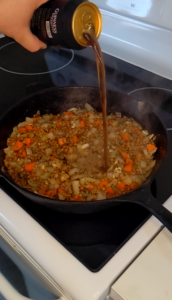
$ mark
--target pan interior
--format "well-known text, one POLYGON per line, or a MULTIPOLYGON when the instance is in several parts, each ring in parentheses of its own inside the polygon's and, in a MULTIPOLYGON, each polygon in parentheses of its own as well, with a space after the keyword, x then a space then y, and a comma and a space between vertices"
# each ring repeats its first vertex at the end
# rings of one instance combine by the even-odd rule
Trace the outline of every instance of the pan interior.
MULTIPOLYGON (((12 131, 13 127, 24 120, 26 116, 31 118, 39 110, 41 114, 51 113, 54 114, 59 114, 73 107, 79 108, 83 108, 86 103, 88 103, 98 111, 101 111, 101 107, 99 97, 99 89, 92 87, 67 87, 65 88, 52 88, 27 97, 21 100, 2 117, 0 121, 0 169, 3 166, 4 154, 3 150, 7 145, 6 141, 12 131)), ((147 181, 149 181, 152 176, 159 168, 166 154, 167 148, 167 136, 165 128, 161 121, 153 111, 152 105, 146 102, 137 101, 133 98, 118 92, 112 91, 107 91, 107 110, 108 114, 118 112, 128 117, 135 119, 142 127, 150 132, 155 134, 156 138, 156 143, 158 150, 155 155, 156 164, 152 172, 147 181)))

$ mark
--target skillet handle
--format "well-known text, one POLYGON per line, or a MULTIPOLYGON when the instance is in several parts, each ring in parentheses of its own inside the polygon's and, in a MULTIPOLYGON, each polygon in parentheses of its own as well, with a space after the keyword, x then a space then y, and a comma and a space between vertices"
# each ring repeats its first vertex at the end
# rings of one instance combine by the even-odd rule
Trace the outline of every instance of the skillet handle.
MULTIPOLYGON (((136 192, 135 195, 132 200, 133 200, 133 202, 138 204, 144 207, 150 211, 172 234, 172 213, 162 205, 159 201, 154 198, 150 191, 148 193, 148 190, 146 194, 144 191, 141 195, 138 196, 136 192), (146 196, 147 193, 147 197, 146 196)), ((171 211, 172 209, 172 202, 171 204, 171 211)))

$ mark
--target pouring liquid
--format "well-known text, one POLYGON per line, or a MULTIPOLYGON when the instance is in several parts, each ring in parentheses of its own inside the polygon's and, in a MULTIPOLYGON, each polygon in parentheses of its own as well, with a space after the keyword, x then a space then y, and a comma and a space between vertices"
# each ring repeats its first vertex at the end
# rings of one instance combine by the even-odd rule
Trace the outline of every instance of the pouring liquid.
POLYGON ((100 99, 102 111, 103 119, 103 126, 104 144, 104 161, 105 171, 107 171, 108 167, 108 153, 107 134, 107 105, 106 86, 105 70, 102 53, 101 49, 96 37, 95 32, 93 27, 90 28, 84 31, 83 34, 89 44, 93 49, 95 51, 97 67, 98 79, 99 83, 100 95, 100 99))

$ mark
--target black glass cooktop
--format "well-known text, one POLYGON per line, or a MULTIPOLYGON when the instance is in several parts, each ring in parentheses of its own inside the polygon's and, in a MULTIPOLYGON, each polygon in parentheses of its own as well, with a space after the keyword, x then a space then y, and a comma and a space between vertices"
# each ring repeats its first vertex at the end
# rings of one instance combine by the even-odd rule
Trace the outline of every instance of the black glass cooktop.
MULTIPOLYGON (((0 187, 5 191, 20 205, 88 268, 92 271, 96 272, 100 270, 106 262, 110 259, 150 216, 147 210, 140 206, 132 204, 121 204, 113 208, 97 213, 86 215, 80 215, 66 214, 52 211, 37 204, 29 201, 2 179, 0 179, 0 187)), ((30 53, 14 42, 7 38, 2 38, 0 41, 0 117, 14 104, 22 98, 36 92, 53 87, 76 86, 98 86, 95 58, 93 51, 89 48, 79 51, 68 50, 51 47, 36 53, 30 53)), ((125 62, 109 55, 104 54, 104 59, 106 71, 106 79, 107 89, 119 91, 126 94, 130 94, 138 100, 147 101, 153 104, 154 110, 161 119, 168 130, 169 138, 169 155, 165 165, 161 169, 161 174, 158 174, 152 185, 152 192, 157 199, 162 203, 172 194, 172 187, 171 183, 172 173, 172 81, 166 79, 125 62)))

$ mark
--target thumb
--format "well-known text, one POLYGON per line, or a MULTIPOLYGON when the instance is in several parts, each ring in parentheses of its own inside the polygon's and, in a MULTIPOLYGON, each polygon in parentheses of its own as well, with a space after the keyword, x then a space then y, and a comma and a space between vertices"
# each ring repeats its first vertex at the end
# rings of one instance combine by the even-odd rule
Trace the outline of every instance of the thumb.
POLYGON ((17 42, 26 49, 31 52, 35 52, 41 49, 45 49, 47 46, 47 45, 38 39, 30 30, 30 28, 23 28, 22 33, 22 34, 15 39, 16 41, 17 42))

